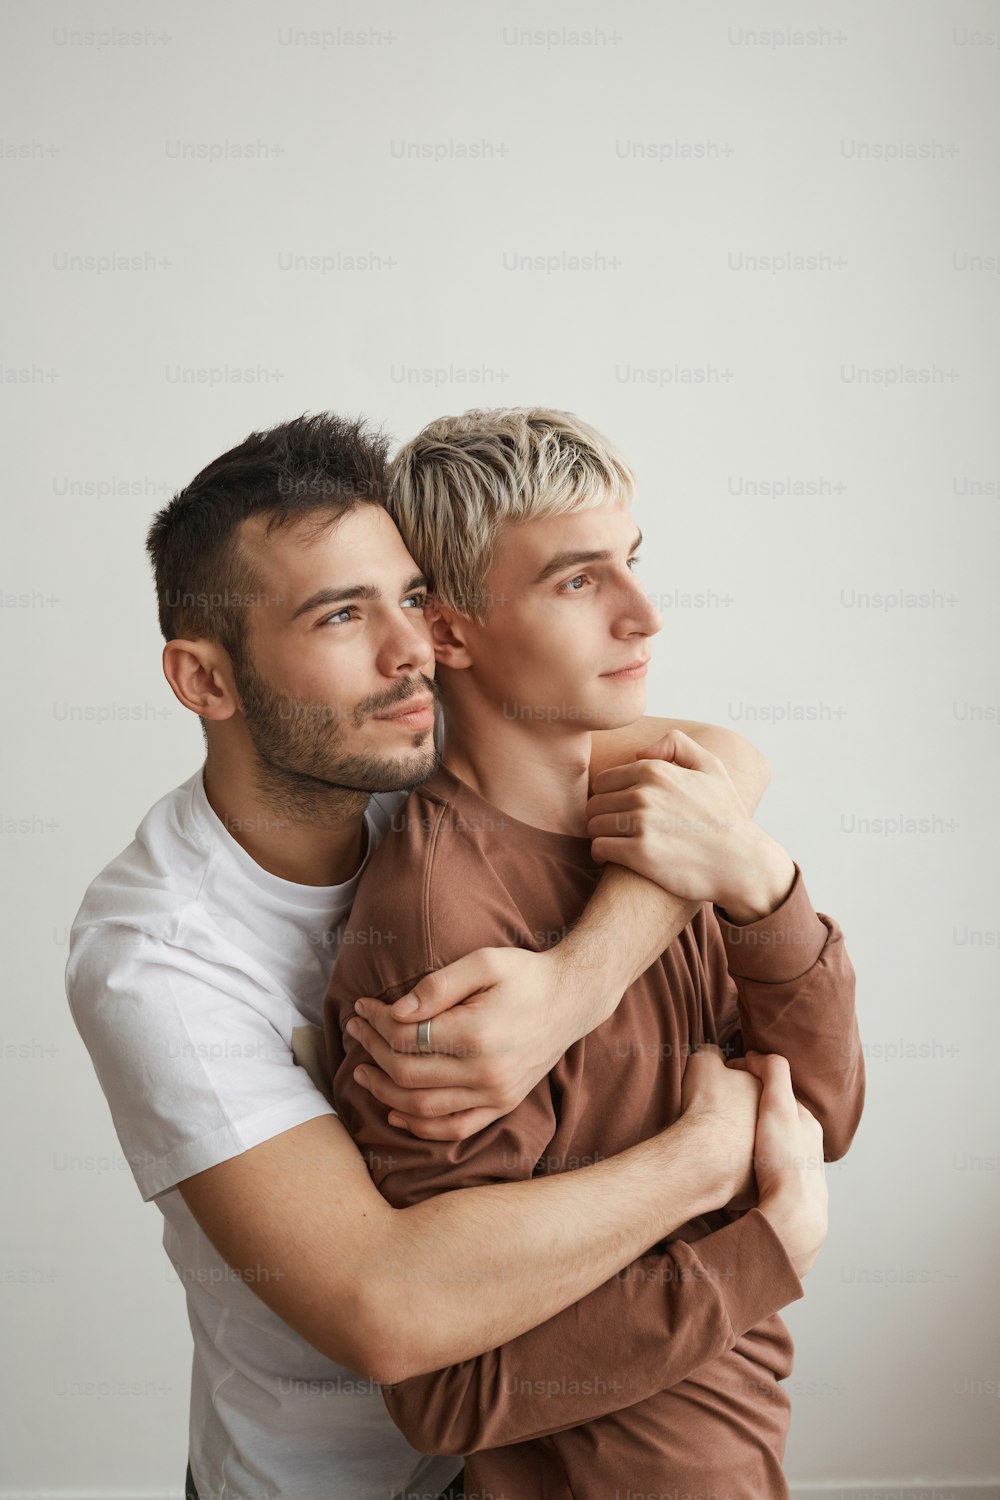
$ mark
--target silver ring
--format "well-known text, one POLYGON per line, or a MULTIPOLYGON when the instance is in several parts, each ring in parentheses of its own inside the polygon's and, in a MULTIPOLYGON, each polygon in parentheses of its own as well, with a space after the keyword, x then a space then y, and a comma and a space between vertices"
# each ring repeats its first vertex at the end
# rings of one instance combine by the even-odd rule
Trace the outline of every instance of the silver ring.
POLYGON ((433 1053, 430 1036, 431 1020, 418 1022, 417 1031, 417 1049, 420 1054, 425 1055, 433 1053))

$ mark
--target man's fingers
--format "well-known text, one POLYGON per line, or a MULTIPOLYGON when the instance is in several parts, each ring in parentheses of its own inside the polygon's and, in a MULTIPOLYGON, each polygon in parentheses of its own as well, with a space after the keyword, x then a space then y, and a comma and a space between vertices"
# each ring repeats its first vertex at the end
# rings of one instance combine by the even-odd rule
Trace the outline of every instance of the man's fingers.
POLYGON ((658 759, 666 761, 673 761, 674 745, 673 731, 668 730, 662 737, 652 744, 636 752, 635 759, 658 759))
POLYGON ((460 1140, 467 1139, 500 1117, 500 1111, 486 1108, 474 1108, 433 1120, 427 1120, 393 1111, 389 1117, 390 1123, 406 1130, 419 1138, 429 1140, 460 1140))
POLYGON ((791 1073, 787 1059, 779 1054, 752 1054, 747 1057, 748 1068, 762 1081, 761 1111, 770 1109, 794 1116, 797 1104, 792 1088, 791 1073))
POLYGON ((356 1003, 356 1018, 373 1030, 397 1054, 409 1056, 429 1056, 437 1054, 451 1058, 473 1058, 483 1055, 483 1047, 471 1039, 474 1034, 469 1013, 457 1007, 434 1018, 430 1035, 431 1054, 420 1053, 417 1044, 417 1021, 398 1021, 392 1014, 392 1007, 380 1001, 362 1000, 356 1003))
POLYGON ((598 863, 609 862, 619 864, 627 868, 635 869, 642 856, 637 850, 637 842, 634 838, 624 837, 612 837, 604 835, 593 839, 591 845, 591 854, 594 861, 598 863))
POLYGON ((606 814, 612 814, 637 809, 640 805, 639 789, 635 786, 614 792, 604 792, 592 795, 587 801, 587 814, 590 819, 606 814))
POLYGON ((406 1052, 397 1052, 384 1041, 380 1035, 359 1016, 355 1016, 344 1029, 361 1045, 376 1064, 403 1088, 436 1087, 452 1085, 459 1081, 467 1082, 468 1068, 464 1069, 457 1059, 442 1053, 422 1055, 406 1052))
POLYGON ((355 1004, 355 1018, 359 1029, 351 1031, 370 1052, 369 1038, 372 1030, 396 1053, 419 1055, 416 1024, 394 1020, 390 1006, 381 1001, 368 999, 359 999, 355 1004))
POLYGON ((746 1052, 744 1060, 747 1062, 749 1068, 758 1078, 762 1078, 763 1074, 763 1065, 766 1060, 771 1054, 763 1054, 750 1049, 746 1052))
POLYGON ((495 970, 490 961, 491 949, 479 949, 424 977, 414 986, 412 991, 396 1000, 391 1007, 397 1019, 414 1022, 430 1019, 490 987, 496 982, 495 970))
POLYGON ((596 797, 614 793, 619 793, 644 784, 650 779, 651 773, 642 762, 635 762, 621 766, 610 767, 600 772, 593 778, 591 802, 596 797))
POLYGON ((420 1089, 406 1089, 395 1084, 384 1071, 372 1065, 365 1065, 360 1069, 359 1079, 371 1094, 391 1111, 397 1111, 411 1118, 424 1120, 435 1119, 474 1107, 478 1096, 468 1089, 459 1087, 447 1087, 420 1089))
POLYGON ((642 826, 640 813, 623 810, 598 815, 588 816, 587 835, 592 839, 599 837, 629 837, 639 831, 642 826))
POLYGON ((681 730, 673 729, 654 745, 637 752, 637 759, 657 759, 666 760, 682 768, 703 771, 709 770, 723 764, 718 758, 681 730))

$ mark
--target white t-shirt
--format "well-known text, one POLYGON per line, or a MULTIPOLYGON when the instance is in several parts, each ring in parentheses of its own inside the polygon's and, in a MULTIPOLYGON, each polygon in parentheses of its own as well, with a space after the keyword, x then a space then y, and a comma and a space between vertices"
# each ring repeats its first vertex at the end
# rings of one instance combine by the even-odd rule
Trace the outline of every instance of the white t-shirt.
MULTIPOLYGON (((184 1287, 194 1341, 189 1456, 200 1500, 386 1500, 391 1496, 430 1498, 446 1488, 458 1467, 455 1457, 426 1458, 416 1453, 392 1424, 376 1385, 325 1358, 273 1313, 222 1260, 185 1205, 176 1184, 333 1108, 292 1056, 294 1030, 322 1024, 322 1000, 360 874, 338 887, 294 885, 263 870, 233 838, 208 803, 200 770, 149 810, 130 845, 91 883, 71 931, 66 981, 71 1010, 109 1102, 117 1134, 144 1200, 154 1200, 165 1217, 163 1244, 184 1287)), ((361 869, 404 800, 404 793, 374 794, 366 808, 367 848, 361 869)))

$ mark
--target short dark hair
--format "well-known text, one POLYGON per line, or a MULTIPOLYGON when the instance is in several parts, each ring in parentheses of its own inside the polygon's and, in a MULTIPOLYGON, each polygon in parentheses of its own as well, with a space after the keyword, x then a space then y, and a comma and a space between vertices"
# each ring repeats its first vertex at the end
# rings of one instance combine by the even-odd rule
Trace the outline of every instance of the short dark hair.
POLYGON ((359 503, 385 503, 388 438, 362 418, 353 419, 323 413, 303 416, 255 433, 208 465, 156 515, 149 529, 146 546, 154 570, 160 625, 165 640, 205 637, 219 641, 235 659, 243 652, 248 602, 259 585, 251 559, 240 547, 237 529, 244 520, 257 515, 267 516, 267 534, 293 521, 315 517, 317 534, 359 503))

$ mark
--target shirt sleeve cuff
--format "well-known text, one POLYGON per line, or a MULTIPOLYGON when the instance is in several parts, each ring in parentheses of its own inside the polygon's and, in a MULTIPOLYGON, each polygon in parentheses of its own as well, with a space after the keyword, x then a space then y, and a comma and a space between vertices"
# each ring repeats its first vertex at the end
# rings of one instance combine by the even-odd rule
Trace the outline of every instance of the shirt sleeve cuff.
POLYGON ((730 922, 716 905, 713 909, 723 938, 729 972, 733 977, 774 984, 791 982, 806 973, 817 961, 828 939, 828 930, 812 906, 799 866, 795 864, 795 876, 787 896, 775 911, 753 922, 741 926, 730 922))
POLYGON ((707 1277, 712 1280, 725 1306, 735 1337, 740 1337, 768 1317, 804 1296, 804 1288, 777 1233, 758 1208, 753 1208, 736 1221, 689 1245, 703 1266, 707 1277))

